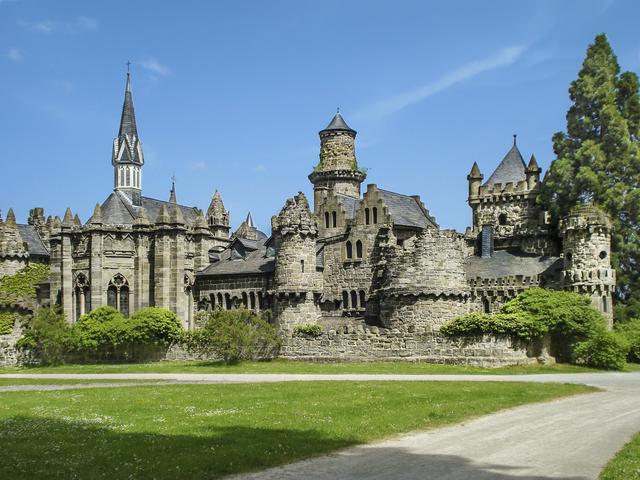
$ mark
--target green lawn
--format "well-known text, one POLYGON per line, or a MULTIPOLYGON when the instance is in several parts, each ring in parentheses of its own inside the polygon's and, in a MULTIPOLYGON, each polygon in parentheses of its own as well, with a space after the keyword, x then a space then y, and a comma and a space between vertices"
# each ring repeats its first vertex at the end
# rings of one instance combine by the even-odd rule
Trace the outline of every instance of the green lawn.
POLYGON ((543 401, 572 394, 596 391, 587 386, 555 384, 444 382, 297 382, 287 383, 240 385, 176 385, 38 392, 0 392, 0 442, 2 446, 1 479, 80 478, 103 479, 137 478, 173 479, 180 478, 215 478, 227 474, 268 467, 413 430, 432 428, 529 402, 543 401))
POLYGON ((600 475, 600 480, 640 480, 640 432, 628 443, 616 455, 607 465, 600 475))
POLYGON ((329 363, 283 360, 275 360, 264 362, 241 362, 235 365, 227 365, 221 362, 161 362, 134 364, 124 364, 66 365, 39 367, 10 367, 0 368, 0 374, 5 373, 311 373, 321 373, 334 374, 347 373, 412 374, 526 374, 549 373, 571 373, 594 372, 599 370, 565 364, 516 366, 497 368, 486 368, 466 366, 444 365, 414 362, 343 362, 329 363))
POLYGON ((123 380, 103 379, 48 379, 26 378, 0 378, 0 386, 23 385, 65 385, 105 383, 115 383, 119 384, 126 383, 131 383, 135 384, 143 382, 144 383, 156 383, 162 380, 149 380, 127 379, 123 380))

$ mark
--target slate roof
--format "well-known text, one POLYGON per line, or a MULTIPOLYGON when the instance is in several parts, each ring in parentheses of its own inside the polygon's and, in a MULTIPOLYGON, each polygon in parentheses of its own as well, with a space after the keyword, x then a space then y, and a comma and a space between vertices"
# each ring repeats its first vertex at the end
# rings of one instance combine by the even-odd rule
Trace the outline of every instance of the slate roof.
POLYGON ((127 78, 125 91, 125 95, 121 117, 119 133, 119 137, 127 134, 133 136, 137 136, 137 129, 135 117, 135 114, 132 97, 130 73, 127 73, 127 78))
POLYGON ((433 218, 428 217, 417 198, 393 192, 380 189, 380 192, 395 225, 423 228, 432 227, 437 228, 437 224, 433 218))
POLYGON ((345 210, 346 217, 349 219, 353 219, 355 216, 361 200, 360 199, 337 193, 336 192, 337 201, 342 205, 345 210))
MULTIPOLYGON (((137 207, 133 205, 126 195, 121 192, 113 191, 101 206, 103 223, 114 225, 132 225, 137 215, 137 207)), ((142 196, 141 199, 142 205, 145 209, 147 217, 151 223, 154 224, 163 203, 170 212, 173 205, 169 202, 142 196)), ((182 213, 187 224, 194 224, 198 210, 196 207, 191 207, 178 205, 182 213)))
POLYGON ((23 241, 27 244, 27 248, 30 256, 40 256, 49 257, 49 252, 46 247, 36 229, 34 226, 26 224, 17 224, 18 229, 23 241))
POLYGON ((492 279, 520 275, 526 276, 547 275, 553 275, 558 270, 562 268, 562 259, 558 257, 549 257, 516 255, 504 250, 498 250, 493 252, 493 256, 484 258, 476 256, 468 257, 465 262, 465 271, 468 280, 474 279, 478 277, 492 279))
POLYGON ((526 167, 522 156, 514 140, 514 144, 493 173, 484 185, 492 186, 498 183, 503 184, 510 182, 515 183, 526 180, 526 175, 525 171, 526 167))
POLYGON ((326 128, 321 131, 320 133, 327 131, 348 131, 356 133, 356 131, 349 127, 346 123, 341 114, 338 111, 326 128))
POLYGON ((268 239, 258 241, 254 241, 243 239, 236 239, 243 244, 247 243, 258 249, 245 251, 245 257, 240 259, 232 258, 232 248, 228 248, 220 253, 220 260, 211 264, 196 275, 200 276, 217 275, 252 274, 267 274, 273 272, 275 268, 275 258, 271 257, 266 257, 266 244, 268 239))

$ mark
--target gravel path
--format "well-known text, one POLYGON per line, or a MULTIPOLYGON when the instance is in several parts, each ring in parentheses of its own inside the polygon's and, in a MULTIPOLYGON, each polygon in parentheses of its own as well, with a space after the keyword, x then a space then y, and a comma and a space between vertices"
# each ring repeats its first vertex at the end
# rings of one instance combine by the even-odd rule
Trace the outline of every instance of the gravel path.
MULTIPOLYGON (((595 480, 605 464, 640 428, 640 372, 628 373, 560 374, 536 375, 369 375, 355 374, 333 375, 259 374, 6 374, 0 378, 95 379, 111 379, 164 380, 173 382, 244 383, 329 380, 334 381, 473 381, 583 383, 603 388, 603 392, 577 396, 545 403, 528 405, 506 410, 458 425, 425 432, 416 432, 380 442, 343 450, 337 453, 247 475, 232 477, 236 479, 288 479, 323 480, 327 479, 462 480, 540 480, 553 479, 576 480, 595 480)), ((64 385, 73 389, 78 385, 64 385)))

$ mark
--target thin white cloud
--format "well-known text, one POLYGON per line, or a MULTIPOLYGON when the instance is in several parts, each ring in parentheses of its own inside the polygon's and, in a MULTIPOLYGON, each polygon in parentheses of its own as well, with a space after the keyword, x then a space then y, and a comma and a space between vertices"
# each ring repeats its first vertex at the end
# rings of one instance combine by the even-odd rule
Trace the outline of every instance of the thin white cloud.
POLYGON ((490 57, 468 63, 457 69, 432 82, 409 91, 401 93, 379 102, 357 113, 356 117, 367 118, 382 118, 415 104, 419 103, 432 96, 478 75, 491 70, 508 66, 517 61, 525 50, 524 46, 511 46, 502 49, 490 57))
POLYGON ((22 27, 34 33, 49 34, 59 32, 71 34, 77 34, 87 32, 92 32, 98 30, 99 26, 98 21, 94 18, 83 16, 78 16, 71 20, 62 22, 49 19, 44 19, 32 22, 30 22, 23 20, 19 20, 18 24, 22 27))
POLYGON ((169 67, 161 63, 155 58, 149 58, 139 62, 140 65, 151 73, 157 75, 162 76, 166 76, 171 75, 172 71, 169 67))
POLYGON ((189 169, 192 171, 200 171, 204 170, 208 167, 207 166, 206 162, 202 161, 197 161, 199 162, 191 162, 189 165, 189 169))
POLYGON ((6 53, 6 57, 11 60, 17 62, 21 61, 23 57, 22 53, 18 48, 12 47, 8 49, 6 53))
POLYGON ((267 171, 266 166, 263 164, 259 164, 255 166, 254 166, 252 170, 256 173, 262 173, 267 171))

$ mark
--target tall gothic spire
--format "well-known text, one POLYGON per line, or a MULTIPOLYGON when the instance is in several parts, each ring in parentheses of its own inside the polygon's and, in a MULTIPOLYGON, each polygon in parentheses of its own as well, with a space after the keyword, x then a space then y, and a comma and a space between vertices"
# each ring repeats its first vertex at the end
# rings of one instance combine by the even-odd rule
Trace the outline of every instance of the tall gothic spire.
POLYGON ((124 101, 122 111, 119 133, 119 136, 128 135, 137 137, 137 130, 134 107, 133 103, 131 85, 131 75, 129 70, 127 76, 124 101))

